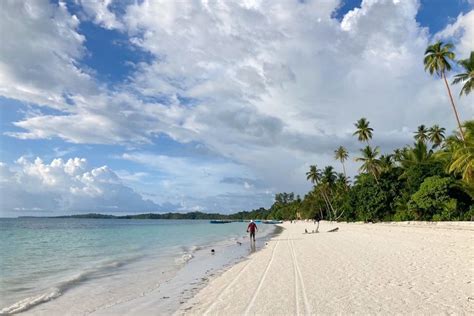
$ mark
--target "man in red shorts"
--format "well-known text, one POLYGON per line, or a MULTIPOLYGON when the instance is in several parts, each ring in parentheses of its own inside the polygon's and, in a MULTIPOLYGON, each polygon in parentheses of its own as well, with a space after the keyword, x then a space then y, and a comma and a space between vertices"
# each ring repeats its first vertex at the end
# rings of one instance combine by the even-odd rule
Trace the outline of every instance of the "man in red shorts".
POLYGON ((258 231, 257 225, 251 220, 248 226, 247 231, 248 232, 250 232, 250 240, 255 242, 255 232, 258 231))

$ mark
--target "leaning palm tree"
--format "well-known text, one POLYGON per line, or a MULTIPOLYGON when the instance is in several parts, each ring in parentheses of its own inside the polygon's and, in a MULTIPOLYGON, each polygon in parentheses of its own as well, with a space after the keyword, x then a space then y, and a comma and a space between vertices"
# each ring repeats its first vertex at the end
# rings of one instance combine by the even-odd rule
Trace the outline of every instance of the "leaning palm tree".
POLYGON ((458 125, 461 135, 463 142, 464 140, 464 136, 461 124, 453 98, 446 77, 446 72, 451 71, 451 66, 449 60, 454 60, 456 55, 452 51, 453 45, 449 43, 445 44, 439 40, 438 42, 432 45, 428 46, 425 52, 424 63, 425 67, 425 71, 427 71, 432 75, 435 73, 444 80, 452 106, 458 125))
POLYGON ((357 161, 363 163, 359 169, 361 172, 370 173, 373 175, 378 184, 378 176, 380 175, 381 171, 380 163, 378 159, 379 151, 378 146, 373 149, 369 146, 364 147, 366 148, 361 149, 362 156, 355 159, 357 161))
POLYGON ((361 118, 354 124, 357 130, 353 133, 354 137, 356 135, 358 136, 358 140, 362 142, 366 142, 369 147, 369 141, 372 137, 372 135, 373 129, 369 127, 369 123, 371 123, 365 118, 361 118))
POLYGON ((429 129, 428 134, 428 136, 431 143, 433 143, 433 148, 439 147, 442 143, 445 138, 445 128, 439 127, 439 125, 434 125, 429 129))
POLYGON ((460 92, 460 96, 462 96, 463 92, 466 96, 474 89, 474 51, 471 51, 470 57, 468 59, 460 60, 458 63, 464 68, 465 72, 455 75, 455 79, 453 80, 452 84, 456 84, 461 82, 465 82, 460 92))
POLYGON ((423 124, 419 126, 418 125, 417 131, 413 134, 415 134, 414 139, 421 142, 425 142, 428 140, 429 136, 428 135, 429 131, 423 124))
MULTIPOLYGON (((316 165, 311 165, 310 168, 309 172, 306 173, 307 179, 308 180, 312 182, 315 186, 315 190, 316 190, 316 186, 319 185, 322 179, 322 175, 321 170, 318 169, 316 165)), ((334 214, 334 212, 333 208, 325 191, 324 188, 320 188, 319 192, 323 198, 328 210, 328 212, 332 211, 334 214)))
POLYGON ((335 159, 340 161, 343 167, 344 176, 346 176, 346 172, 344 163, 348 158, 349 157, 348 152, 346 148, 342 146, 338 146, 340 147, 334 151, 335 155, 334 157, 335 159))

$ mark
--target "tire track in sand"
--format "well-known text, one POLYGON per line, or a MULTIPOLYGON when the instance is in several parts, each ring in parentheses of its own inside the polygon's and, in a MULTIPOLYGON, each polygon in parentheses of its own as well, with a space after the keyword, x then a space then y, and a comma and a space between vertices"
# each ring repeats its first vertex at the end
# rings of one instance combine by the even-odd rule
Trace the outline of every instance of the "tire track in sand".
POLYGON ((203 314, 204 315, 208 315, 212 308, 219 302, 220 302, 222 297, 227 290, 237 282, 240 277, 250 264, 252 260, 248 260, 248 261, 244 266, 238 273, 232 282, 231 282, 226 286, 224 288, 213 303, 209 306, 203 314))
POLYGON ((300 315, 299 301, 298 297, 299 289, 298 285, 299 281, 298 271, 295 262, 292 245, 291 245, 290 241, 290 237, 289 234, 287 238, 288 248, 289 248, 292 259, 292 262, 294 274, 295 296, 296 315, 300 315))
POLYGON ((247 306, 244 312, 244 315, 248 315, 249 312, 253 306, 255 302, 256 298, 259 293, 268 273, 269 268, 274 259, 275 251, 279 243, 279 241, 277 241, 274 248, 273 248, 271 257, 260 280, 251 300, 247 306))
POLYGON ((299 313, 298 292, 298 288, 297 284, 300 284, 303 296, 303 300, 305 309, 305 313, 306 315, 310 315, 311 314, 311 310, 310 305, 308 301, 306 291, 303 280, 302 274, 300 269, 299 266, 294 248, 294 244, 292 238, 291 240, 289 235, 288 240, 288 244, 289 242, 292 258, 293 264, 296 271, 295 274, 296 305, 297 307, 297 316, 299 313), (298 281, 299 278, 299 282, 298 281))

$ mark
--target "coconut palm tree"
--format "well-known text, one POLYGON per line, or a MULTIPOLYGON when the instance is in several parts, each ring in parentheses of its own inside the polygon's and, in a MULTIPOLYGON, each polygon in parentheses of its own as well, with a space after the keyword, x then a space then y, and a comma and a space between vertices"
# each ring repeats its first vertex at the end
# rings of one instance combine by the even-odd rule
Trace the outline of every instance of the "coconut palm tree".
POLYGON ((321 179, 321 172, 317 167, 316 165, 311 165, 310 168, 309 172, 306 173, 307 179, 308 180, 310 181, 314 184, 318 184, 321 179))
POLYGON ((369 123, 371 123, 365 118, 361 118, 354 124, 357 130, 353 133, 354 137, 356 135, 358 136, 358 140, 362 142, 366 142, 369 147, 369 141, 372 137, 372 135, 373 129, 369 127, 369 123))
POLYGON ((380 170, 384 172, 389 171, 394 166, 393 161, 392 155, 388 154, 390 155, 381 155, 379 159, 380 170))
POLYGON ((447 169, 448 172, 453 173, 460 174, 463 180, 472 190, 474 187, 474 120, 471 120, 464 123, 464 127, 466 131, 466 136, 463 147, 453 141, 451 149, 451 158, 448 164, 447 169))
POLYGON ((340 146, 334 152, 335 154, 334 158, 340 161, 343 167, 343 171, 345 176, 346 176, 346 172, 344 163, 348 158, 349 157, 348 152, 346 148, 342 146, 340 146))
POLYGON ((393 160, 394 161, 398 163, 400 163, 403 161, 404 157, 405 156, 408 149, 406 146, 400 149, 399 148, 395 149, 393 155, 392 154, 393 160))
POLYGON ((349 187, 350 183, 349 182, 349 178, 345 175, 341 173, 338 173, 337 176, 335 183, 337 187, 343 188, 343 189, 347 191, 349 187))
POLYGON ((428 134, 428 136, 431 143, 433 143, 433 148, 439 147, 442 143, 445 138, 445 128, 439 127, 439 125, 434 125, 429 129, 428 134))
POLYGON ((401 165, 403 169, 407 169, 413 165, 423 164, 427 164, 431 163, 433 156, 433 151, 428 149, 427 145, 422 142, 416 142, 413 147, 409 147, 403 152, 401 160, 401 165))
POLYGON ((360 150, 363 156, 355 158, 356 161, 363 163, 359 169, 361 172, 372 173, 377 183, 378 183, 378 177, 381 171, 380 163, 377 157, 378 157, 380 151, 378 147, 375 147, 373 150, 369 145, 364 148, 360 150))
POLYGON ((415 134, 414 138, 418 141, 425 142, 429 139, 428 132, 429 134, 429 130, 426 127, 426 126, 422 124, 423 125, 418 126, 418 128, 416 132, 413 134, 415 134))
POLYGON ((328 184, 330 187, 334 185, 336 180, 336 174, 333 167, 331 166, 327 166, 323 169, 322 174, 322 182, 328 184))
POLYGON ((455 79, 453 80, 452 84, 456 84, 461 82, 465 82, 460 92, 460 96, 462 96, 463 92, 466 96, 474 89, 474 51, 471 51, 470 57, 468 59, 460 60, 458 63, 464 68, 465 72, 455 75, 455 79))
POLYGON ((432 75, 435 73, 444 80, 452 106, 458 125, 461 135, 463 142, 464 140, 464 136, 461 124, 453 98, 446 77, 446 72, 451 71, 451 66, 449 60, 454 60, 456 55, 452 51, 453 45, 449 43, 445 44, 439 41, 434 44, 428 46, 425 52, 424 63, 425 67, 425 71, 427 71, 432 75))
MULTIPOLYGON (((308 180, 310 180, 315 186, 315 190, 317 185, 319 185, 322 179, 322 175, 321 170, 318 169, 316 165, 311 165, 310 168, 309 172, 306 173, 307 179, 308 180)), ((323 187, 319 191, 328 209, 328 213, 330 211, 334 212, 332 205, 323 187)))
POLYGON ((341 173, 337 173, 335 184, 336 182, 336 185, 346 187, 349 185, 349 178, 343 174, 341 173))

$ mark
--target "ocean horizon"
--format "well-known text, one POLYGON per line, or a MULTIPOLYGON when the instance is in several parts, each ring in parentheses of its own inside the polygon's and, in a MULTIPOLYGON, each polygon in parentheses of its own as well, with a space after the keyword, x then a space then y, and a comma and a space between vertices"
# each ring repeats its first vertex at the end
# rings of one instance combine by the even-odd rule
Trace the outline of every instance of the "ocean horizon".
MULTIPOLYGON (((125 301, 132 300, 158 288, 167 282, 167 288, 174 293, 182 293, 183 287, 206 280, 206 273, 218 270, 243 258, 255 249, 250 249, 246 231, 246 223, 238 222, 216 225, 211 224, 206 220, 151 220, 59 218, 0 218, 0 228, 3 237, 0 241, 0 249, 2 256, 0 263, 0 314, 7 314, 25 311, 34 308, 49 308, 47 304, 65 304, 72 299, 78 299, 82 302, 77 308, 84 312, 90 312, 125 301), (173 277, 186 266, 191 267, 192 271, 187 273, 188 279, 173 286, 173 277), (215 249, 215 255, 211 255, 211 249, 215 249), (196 263, 189 265, 194 258, 196 263)), ((257 248, 262 248, 264 239, 274 232, 275 225, 259 225, 257 248)), ((164 293, 163 296, 169 298, 167 304, 173 307, 177 304, 178 296, 164 293)))

